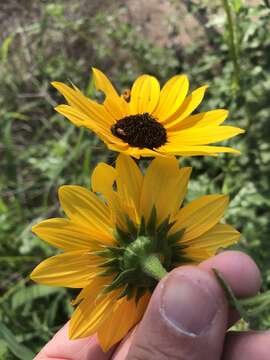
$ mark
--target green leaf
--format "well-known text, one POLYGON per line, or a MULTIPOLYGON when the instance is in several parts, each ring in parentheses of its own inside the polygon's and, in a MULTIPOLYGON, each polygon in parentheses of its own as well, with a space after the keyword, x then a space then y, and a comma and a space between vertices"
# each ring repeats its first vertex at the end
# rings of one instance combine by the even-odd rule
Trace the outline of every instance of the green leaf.
POLYGON ((1 56, 1 60, 4 64, 8 59, 8 55, 10 46, 14 38, 14 34, 12 33, 6 37, 3 42, 1 46, 0 52, 1 56))
POLYGON ((61 288, 45 286, 46 285, 31 285, 33 286, 23 288, 16 291, 12 297, 11 304, 12 309, 15 310, 19 307, 25 304, 27 304, 39 298, 41 298, 57 293, 64 292, 65 290, 61 288))
POLYGON ((8 351, 8 347, 5 341, 0 339, 0 359, 6 359, 8 351))
POLYGON ((35 354, 29 349, 23 345, 19 343, 14 335, 4 324, 0 322, 0 337, 7 345, 9 349, 18 359, 25 360, 31 360, 34 358, 35 354))

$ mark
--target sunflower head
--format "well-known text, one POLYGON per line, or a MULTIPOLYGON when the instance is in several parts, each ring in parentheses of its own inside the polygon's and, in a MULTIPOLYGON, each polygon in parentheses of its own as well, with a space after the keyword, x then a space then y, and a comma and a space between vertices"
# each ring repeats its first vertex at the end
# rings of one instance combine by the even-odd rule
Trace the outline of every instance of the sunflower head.
POLYGON ((146 148, 151 149, 158 148, 166 143, 167 139, 167 134, 165 128, 148 113, 142 113, 144 114, 131 115, 119 120, 114 124, 112 125, 111 130, 112 134, 121 139, 128 144, 133 147, 137 147, 141 149, 146 148))
POLYGON ((93 68, 93 73, 96 89, 106 94, 103 104, 98 103, 83 95, 77 87, 70 87, 57 81, 51 84, 62 93, 69 104, 56 106, 56 111, 63 115, 76 125, 85 127, 95 132, 107 145, 110 149, 130 155, 137 158, 141 156, 165 156, 170 157, 174 155, 188 156, 199 155, 215 155, 221 152, 227 152, 238 153, 238 151, 227 147, 207 146, 210 144, 230 138, 243 132, 243 130, 232 126, 220 126, 228 115, 228 110, 218 109, 192 115, 193 111, 198 107, 204 96, 207 86, 203 86, 188 94, 189 84, 187 76, 183 75, 177 75, 168 80, 161 89, 158 81, 155 77, 148 75, 140 75, 130 89, 125 89, 122 95, 119 95, 110 81, 100 70, 93 68))
POLYGON ((175 267, 188 263, 195 264, 215 254, 219 248, 227 246, 239 240, 239 233, 229 225, 220 222, 228 203, 228 197, 219 194, 203 196, 183 206, 183 202, 187 189, 191 168, 180 168, 177 159, 159 157, 153 160, 144 173, 130 157, 120 154, 117 159, 115 167, 100 162, 93 172, 91 182, 92 190, 77 186, 62 186, 59 191, 60 203, 68 218, 57 218, 45 220, 33 227, 33 232, 63 252, 44 261, 33 270, 31 276, 33 280, 43 284, 82 289, 73 303, 77 307, 70 321, 69 334, 71 339, 81 338, 97 333, 102 348, 106 351, 125 336, 130 329, 139 322, 146 308, 152 293, 159 279, 175 267))

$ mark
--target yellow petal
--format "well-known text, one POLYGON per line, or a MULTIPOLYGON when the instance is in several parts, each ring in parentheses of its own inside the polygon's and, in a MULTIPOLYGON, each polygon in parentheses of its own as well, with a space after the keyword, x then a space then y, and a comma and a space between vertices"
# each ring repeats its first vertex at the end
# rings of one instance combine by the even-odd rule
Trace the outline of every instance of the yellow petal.
POLYGON ((185 168, 181 168, 178 174, 178 179, 179 180, 175 181, 175 186, 171 193, 173 194, 174 192, 174 199, 172 195, 171 204, 171 214, 172 216, 176 214, 181 206, 186 194, 189 180, 192 171, 192 167, 183 167, 185 168))
POLYGON ((60 105, 56 107, 55 106, 55 111, 64 116, 69 120, 75 125, 79 127, 83 126, 88 128, 96 132, 99 128, 96 122, 92 120, 84 114, 79 111, 76 109, 68 105, 60 105))
POLYGON ((71 340, 86 337, 95 334, 104 321, 106 320, 112 311, 113 306, 116 299, 119 294, 120 293, 115 291, 109 293, 106 295, 96 297, 94 301, 86 297, 78 306, 72 316, 69 326, 69 337, 71 340))
POLYGON ((115 147, 119 147, 120 151, 128 146, 122 140, 114 136, 111 131, 111 126, 108 126, 108 124, 104 123, 102 119, 98 122, 93 120, 87 116, 76 109, 68 105, 59 105, 54 109, 59 113, 64 116, 68 119, 75 125, 79 127, 83 126, 95 132, 101 139, 103 141, 107 144, 113 143, 115 147))
POLYGON ((116 168, 117 178, 116 176, 117 190, 118 194, 122 200, 127 206, 131 208, 135 208, 136 213, 139 214, 140 197, 143 179, 142 174, 139 168, 136 164, 134 160, 127 156, 120 154, 116 161, 116 168))
POLYGON ((126 115, 125 109, 123 105, 123 100, 118 94, 110 81, 103 72, 95 68, 92 68, 95 82, 96 89, 102 91, 106 96, 104 103, 104 105, 109 113, 117 120, 121 119, 122 118, 126 115))
POLYGON ((189 84, 187 76, 183 75, 176 75, 166 82, 161 91, 159 103, 153 114, 155 116, 159 119, 160 122, 164 122, 174 114, 179 108, 183 102, 188 92, 189 84))
POLYGON ((126 151, 125 152, 126 154, 131 156, 137 159, 138 159, 141 157, 155 157, 160 155, 162 155, 158 153, 158 151, 145 148, 141 149, 136 147, 131 147, 126 151))
POLYGON ((130 207, 126 204, 124 202, 118 195, 116 192, 113 200, 111 205, 110 203, 111 211, 113 212, 115 221, 115 225, 118 225, 122 230, 127 231, 126 215, 128 215, 131 220, 136 221, 136 212, 134 207, 130 207))
POLYGON ((242 129, 230 126, 206 126, 199 128, 195 127, 176 132, 172 132, 169 134, 168 141, 171 143, 178 143, 185 146, 189 145, 191 146, 208 144, 213 143, 227 139, 228 139, 244 132, 244 130, 242 129))
POLYGON ((105 141, 104 141, 106 144, 108 148, 109 149, 113 151, 125 153, 127 154, 130 148, 128 144, 123 142, 121 143, 125 146, 119 146, 119 144, 115 144, 111 142, 105 141))
POLYGON ((230 245, 234 244, 239 241, 241 234, 231 226, 226 224, 217 224, 205 233, 194 239, 188 242, 188 246, 189 246, 195 249, 205 249, 211 256, 215 255, 218 249, 227 247, 230 245))
MULTIPOLYGON (((189 264, 198 264, 203 261, 207 259, 211 256, 210 253, 208 253, 206 249, 197 248, 191 247, 187 247, 189 248, 185 249, 185 256, 190 260, 186 263, 189 264)), ((179 267, 180 266, 183 264, 179 263, 179 267)))
POLYGON ((115 122, 114 118, 107 112, 103 105, 99 104, 83 95, 78 89, 73 89, 66 85, 60 82, 53 82, 52 84, 65 98, 70 106, 74 108, 84 114, 91 119, 102 124, 106 124, 111 125, 115 122))
POLYGON ((155 77, 147 75, 143 75, 138 77, 132 87, 131 92, 130 105, 131 113, 133 114, 152 113, 157 105, 159 99, 160 89, 159 83, 155 77))
POLYGON ((170 131, 177 131, 193 127, 216 126, 217 126, 224 122, 224 121, 228 116, 228 111, 224 109, 217 109, 211 111, 199 113, 200 114, 192 115, 187 117, 183 120, 181 121, 172 128, 170 128, 170 131))
POLYGON ((176 232, 180 229, 185 229, 184 235, 181 239, 181 242, 186 242, 192 239, 196 238, 206 232, 215 225, 217 224, 222 217, 224 213, 229 201, 228 196, 224 195, 215 194, 213 195, 209 195, 203 196, 191 202, 186 206, 179 211, 175 218, 176 222, 170 231, 170 233, 176 232))
POLYGON ((112 130, 108 129, 106 131, 103 129, 100 131, 96 131, 96 132, 102 141, 106 144, 108 148, 114 151, 120 152, 125 151, 128 147, 129 146, 128 144, 123 142, 124 141, 112 135, 111 131, 112 130))
POLYGON ((79 304, 82 300, 87 299, 88 303, 95 303, 96 299, 100 294, 103 288, 109 283, 113 280, 113 277, 105 277, 97 276, 90 279, 88 285, 83 288, 79 293, 74 300, 70 301, 73 306, 79 304))
POLYGON ((81 250, 79 251, 71 251, 48 258, 42 262, 34 269, 30 275, 31 279, 39 283, 54 286, 61 286, 73 288, 81 288, 86 286, 91 278, 101 271, 98 267, 102 260, 98 257, 81 250))
MULTIPOLYGON (((159 222, 165 219, 168 215, 172 214, 175 210, 178 199, 175 195, 179 196, 180 191, 185 189, 178 190, 181 185, 181 179, 183 174, 180 171, 178 161, 174 158, 163 158, 159 157, 152 161, 147 170, 144 178, 141 196, 141 213, 147 220, 151 213, 153 206, 155 205, 157 212, 159 222)), ((179 205, 181 200, 179 197, 179 205)))
POLYGON ((217 146, 181 146, 180 144, 174 143, 176 144, 172 143, 159 148, 159 152, 163 153, 165 156, 165 154, 170 155, 191 156, 203 156, 201 155, 215 156, 219 153, 231 153, 240 154, 239 150, 233 149, 233 148, 217 146))
POLYGON ((178 109, 171 117, 166 120, 165 127, 169 129, 170 128, 177 124, 182 120, 188 116, 198 107, 202 100, 204 96, 206 90, 208 86, 207 85, 199 88, 194 91, 187 97, 186 98, 182 104, 178 109))
POLYGON ((113 190, 113 186, 116 179, 116 169, 104 163, 100 163, 95 169, 93 173, 91 183, 92 181, 92 187, 93 191, 102 193, 106 200, 111 211, 111 220, 114 225, 118 224, 122 229, 126 229, 125 215, 130 213, 122 206, 124 205, 122 201, 119 197, 117 193, 113 190))
POLYGON ((108 318, 101 326, 98 330, 98 339, 103 351, 106 352, 114 345, 122 339, 123 339, 130 329, 134 327, 140 320, 144 313, 150 298, 150 294, 145 294, 139 301, 136 306, 134 299, 128 300, 125 298, 118 300, 114 307, 113 311, 108 318))
POLYGON ((61 205, 67 216, 74 222, 87 228, 92 229, 97 233, 100 233, 104 243, 111 244, 114 242, 112 235, 112 225, 110 221, 110 211, 108 207, 93 193, 82 187, 70 185, 71 186, 64 186, 60 187, 59 192, 59 197, 61 205))
POLYGON ((103 72, 98 69, 93 67, 92 69, 94 77, 96 89, 101 91, 104 92, 105 95, 115 99, 119 96, 117 92, 114 87, 110 81, 103 72))
POLYGON ((106 142, 110 141, 115 143, 117 146, 121 146, 123 144, 122 140, 119 139, 114 136, 111 132, 110 127, 109 128, 107 124, 100 122, 102 121, 98 122, 94 121, 79 111, 72 107, 68 105, 60 105, 55 108, 57 112, 64 116, 69 120, 75 125, 79 127, 83 126, 93 131, 98 134, 101 139, 106 142))
POLYGON ((105 141, 107 145, 110 150, 119 152, 132 157, 136 159, 140 159, 140 157, 154 157, 158 156, 163 157, 173 157, 174 154, 167 154, 166 152, 162 153, 158 152, 160 148, 153 150, 145 148, 141 149, 137 147, 131 147, 128 145, 125 147, 119 147, 118 145, 109 143, 105 141))
POLYGON ((95 168, 93 171, 91 178, 91 185, 94 192, 98 192, 104 195, 105 199, 108 200, 111 198, 111 194, 113 191, 113 185, 116 179, 116 172, 115 168, 105 163, 99 163, 95 168))
POLYGON ((50 244, 56 247, 67 251, 74 250, 78 250, 87 249, 91 251, 97 250, 101 246, 100 239, 101 233, 95 233, 93 228, 90 232, 88 227, 88 229, 71 221, 67 219, 59 218, 54 218, 45 220, 32 227, 32 231, 38 236, 50 244))

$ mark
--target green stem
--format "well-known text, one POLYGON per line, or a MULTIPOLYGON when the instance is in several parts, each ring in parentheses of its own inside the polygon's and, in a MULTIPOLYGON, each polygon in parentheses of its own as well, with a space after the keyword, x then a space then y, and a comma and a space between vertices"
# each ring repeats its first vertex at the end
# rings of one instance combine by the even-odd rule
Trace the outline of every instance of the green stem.
POLYGON ((240 315, 247 323, 252 324, 252 319, 253 319, 264 311, 269 308, 270 302, 270 290, 258 295, 244 299, 240 299, 236 298, 231 288, 224 278, 222 274, 216 269, 212 269, 217 279, 224 290, 226 294, 229 304, 233 307, 238 311, 240 315))
POLYGON ((150 254, 152 255, 149 255, 142 260, 141 265, 143 272, 158 281, 162 279, 163 277, 167 275, 167 271, 166 270, 161 263, 160 259, 159 259, 158 255, 154 254, 150 254))
POLYGON ((243 306, 254 306, 259 305, 263 302, 270 302, 270 290, 269 290, 265 292, 249 298, 239 300, 243 306))
POLYGON ((240 78, 240 68, 238 60, 238 53, 236 44, 235 33, 235 29, 233 21, 233 19, 229 2, 229 0, 222 0, 223 6, 226 13, 228 25, 229 35, 229 46, 231 54, 234 67, 234 75, 237 88, 239 86, 240 78))

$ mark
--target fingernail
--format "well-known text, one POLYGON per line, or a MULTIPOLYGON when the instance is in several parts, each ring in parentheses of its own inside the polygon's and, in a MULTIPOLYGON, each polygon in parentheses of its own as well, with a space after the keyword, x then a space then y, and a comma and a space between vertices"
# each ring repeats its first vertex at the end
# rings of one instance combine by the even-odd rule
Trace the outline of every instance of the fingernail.
POLYGON ((185 276, 173 275, 165 281, 162 295, 161 306, 161 312, 166 322, 167 321, 175 328, 189 336, 197 336, 206 331, 212 323, 218 310, 218 305, 213 294, 207 289, 185 276))

